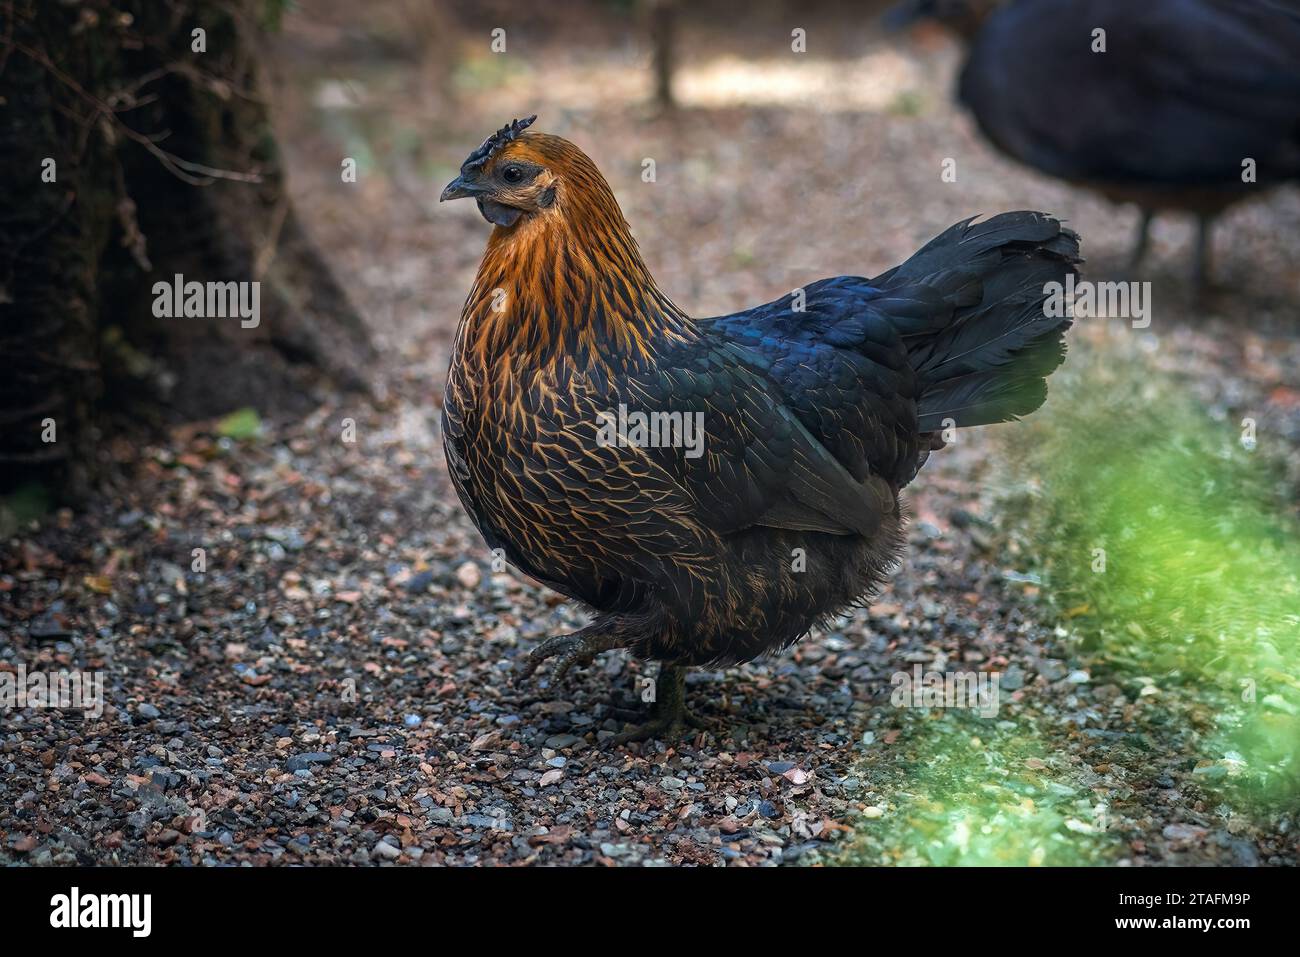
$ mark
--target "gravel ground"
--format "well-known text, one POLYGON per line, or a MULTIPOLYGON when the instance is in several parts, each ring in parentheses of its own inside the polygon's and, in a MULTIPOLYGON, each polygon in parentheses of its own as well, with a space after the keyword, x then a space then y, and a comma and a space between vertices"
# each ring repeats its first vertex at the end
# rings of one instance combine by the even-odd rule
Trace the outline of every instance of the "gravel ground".
POLYGON ((888 675, 904 661, 933 659, 938 649, 966 661, 1005 662, 1007 637, 1035 662, 1025 672, 1054 674, 1040 658, 1051 632, 1024 620, 1002 593, 999 568, 973 553, 976 536, 948 534, 953 519, 970 526, 963 477, 936 474, 914 500, 913 560, 871 613, 763 664, 691 676, 690 693, 704 714, 730 729, 725 739, 613 750, 600 746, 621 725, 606 714, 611 700, 630 706, 638 665, 613 652, 559 689, 511 686, 513 663, 535 640, 578 621, 554 596, 508 573, 492 574, 430 451, 385 430, 385 413, 359 423, 357 449, 343 450, 322 424, 338 415, 237 444, 196 431, 187 442, 146 449, 134 480, 111 509, 75 517, 66 513, 19 546, 3 576, 7 665, 104 670, 108 707, 100 720, 35 709, 16 714, 4 728, 0 854, 33 862, 553 862, 763 863, 793 860, 845 833, 865 804, 853 767, 873 751, 862 739, 871 728, 889 751, 888 675), (192 548, 207 549, 207 573, 189 572, 192 548))
MULTIPOLYGON (((511 115, 541 112, 540 126, 577 138, 609 173, 660 283, 685 307, 704 315, 768 299, 811 277, 881 271, 959 217, 1028 205, 1069 216, 1098 271, 1121 261, 1135 217, 999 160, 945 100, 955 54, 942 43, 894 54, 868 31, 849 65, 878 84, 845 107, 810 91, 802 102, 731 102, 687 69, 709 94, 671 120, 639 114, 611 81, 627 64, 542 46, 517 71, 441 110, 413 95, 407 75, 349 76, 344 107, 303 55, 339 43, 324 14, 287 25, 283 105, 296 197, 385 350, 375 404, 319 390, 311 418, 291 423, 264 409, 258 435, 233 439, 230 424, 197 423, 150 440, 115 442, 107 494, 86 512, 61 512, 6 543, 0 559, 0 669, 102 669, 107 707, 99 719, 35 708, 7 715, 0 733, 0 860, 9 863, 485 863, 720 864, 947 862, 942 853, 889 830, 901 818, 925 831, 927 787, 944 787, 929 731, 955 738, 1019 733, 1031 746, 993 787, 1051 795, 1059 821, 1044 845, 1051 864, 1063 839, 1079 860, 1113 863, 1295 863, 1296 845, 1287 813, 1239 822, 1200 790, 1186 758, 1216 703, 1191 697, 1158 714, 1145 709, 1140 689, 1112 682, 1044 620, 990 516, 987 466, 998 445, 985 434, 933 458, 913 489, 910 555, 877 605, 777 658, 689 678, 692 703, 723 730, 678 744, 609 748, 612 703, 635 707, 636 677, 652 668, 613 651, 557 688, 510 682, 515 663, 538 639, 582 623, 558 597, 491 564, 446 479, 436 428, 449 336, 486 236, 473 210, 436 207, 436 190, 471 146, 511 115), (993 725, 889 705, 893 672, 945 662, 1004 673, 1009 698, 993 725), (373 157, 358 185, 340 188, 333 156, 364 143, 373 157), (939 184, 939 161, 959 157, 959 184, 939 184), (657 183, 640 182, 643 157, 657 158, 657 183), (1101 802, 1113 817, 1101 828, 1087 810, 1101 802), (205 549, 206 572, 191 569, 195 548, 205 549)), ((1202 308, 1185 291, 1187 224, 1163 222, 1155 233, 1150 277, 1161 305, 1155 333, 1202 392, 1237 408, 1272 408, 1295 428, 1297 272, 1288 257, 1300 232, 1300 202, 1294 193, 1232 212, 1217 237, 1226 293, 1202 308), (1261 350, 1280 371, 1252 378, 1261 350)))

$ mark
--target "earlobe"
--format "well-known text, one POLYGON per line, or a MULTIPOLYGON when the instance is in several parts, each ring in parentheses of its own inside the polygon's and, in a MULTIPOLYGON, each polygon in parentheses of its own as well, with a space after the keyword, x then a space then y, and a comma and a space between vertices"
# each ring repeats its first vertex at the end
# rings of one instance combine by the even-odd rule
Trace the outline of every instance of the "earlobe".
POLYGON ((511 227, 522 216, 523 210, 501 204, 491 199, 479 198, 477 202, 480 213, 489 222, 500 227, 511 227))
POLYGON ((541 192, 538 199, 538 205, 543 208, 549 208, 555 202, 556 188, 553 184, 541 192))

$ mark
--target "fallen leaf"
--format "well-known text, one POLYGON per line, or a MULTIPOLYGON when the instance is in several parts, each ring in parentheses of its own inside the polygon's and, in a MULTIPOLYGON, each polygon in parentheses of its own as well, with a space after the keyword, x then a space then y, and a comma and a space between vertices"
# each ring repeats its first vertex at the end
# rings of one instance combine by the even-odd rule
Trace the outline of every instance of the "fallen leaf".
POLYGON ((256 438, 260 434, 262 427, 260 417, 255 409, 246 407, 235 411, 219 420, 216 425, 216 433, 223 437, 239 440, 256 438))

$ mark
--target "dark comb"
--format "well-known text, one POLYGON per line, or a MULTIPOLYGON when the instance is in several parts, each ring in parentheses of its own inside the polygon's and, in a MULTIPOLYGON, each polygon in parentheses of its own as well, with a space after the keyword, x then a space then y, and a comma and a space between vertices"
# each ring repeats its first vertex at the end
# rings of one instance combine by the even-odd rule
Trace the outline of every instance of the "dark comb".
POLYGON ((461 172, 465 173, 481 169, 495 152, 514 140, 536 120, 537 116, 534 114, 522 119, 515 119, 487 138, 480 147, 470 154, 461 167, 461 172))

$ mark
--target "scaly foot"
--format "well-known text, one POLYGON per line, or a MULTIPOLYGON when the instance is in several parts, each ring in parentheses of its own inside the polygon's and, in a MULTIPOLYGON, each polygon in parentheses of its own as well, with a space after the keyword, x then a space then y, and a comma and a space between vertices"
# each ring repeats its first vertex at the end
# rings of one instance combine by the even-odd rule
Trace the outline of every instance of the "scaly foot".
POLYGON ((651 717, 648 721, 613 737, 609 742, 615 746, 632 742, 656 739, 671 742, 679 740, 691 730, 712 730, 711 724, 692 713, 685 705, 685 666, 665 664, 660 665, 660 671, 656 681, 656 698, 651 717))
POLYGON ((686 708, 679 715, 656 715, 649 720, 609 739, 614 746, 635 742, 658 739, 667 742, 676 742, 687 736, 690 730, 713 730, 711 724, 695 715, 686 708))
POLYGON ((597 654, 616 646, 617 642, 608 635, 584 629, 571 634, 556 636, 545 640, 530 652, 518 676, 519 681, 531 676, 544 660, 555 657, 559 659, 550 678, 552 685, 557 684, 575 664, 585 666, 592 662, 597 654))

